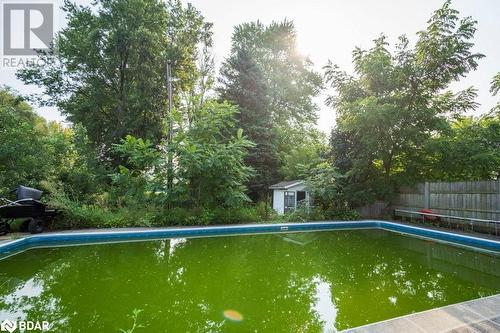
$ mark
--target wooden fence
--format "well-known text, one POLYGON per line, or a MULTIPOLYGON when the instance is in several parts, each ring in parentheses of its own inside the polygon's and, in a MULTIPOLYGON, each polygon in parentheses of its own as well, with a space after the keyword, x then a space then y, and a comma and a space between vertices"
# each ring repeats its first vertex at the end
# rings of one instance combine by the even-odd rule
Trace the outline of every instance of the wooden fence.
POLYGON ((398 195, 393 199, 391 208, 417 211, 421 209, 430 209, 439 214, 481 219, 500 221, 500 180, 495 181, 478 181, 456 182, 428 182, 416 184, 415 186, 401 188, 398 195))
POLYGON ((383 218, 384 216, 385 215, 389 213, 388 210, 388 204, 382 201, 377 201, 373 203, 356 209, 360 215, 364 218, 383 218))

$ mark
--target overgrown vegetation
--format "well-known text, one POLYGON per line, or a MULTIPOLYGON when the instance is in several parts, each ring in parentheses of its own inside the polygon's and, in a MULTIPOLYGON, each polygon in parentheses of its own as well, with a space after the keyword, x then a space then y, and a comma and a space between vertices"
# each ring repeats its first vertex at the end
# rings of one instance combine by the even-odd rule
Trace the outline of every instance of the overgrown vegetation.
POLYGON ((237 116, 237 123, 254 143, 245 162, 256 171, 249 184, 249 193, 253 200, 263 200, 267 195, 269 186, 281 180, 280 167, 288 168, 287 174, 291 179, 299 175, 291 172, 293 160, 286 160, 293 156, 297 156, 298 151, 308 149, 308 145, 319 141, 317 131, 311 128, 315 125, 317 107, 311 99, 319 93, 322 83, 320 75, 313 71, 311 62, 296 52, 296 34, 293 22, 285 20, 266 26, 259 22, 246 23, 235 27, 230 55, 223 64, 220 77, 218 91, 221 99, 226 100, 239 106, 241 112, 237 116))
POLYGON ((412 48, 406 36, 402 36, 392 52, 384 34, 374 41, 374 46, 367 50, 355 49, 353 53, 354 74, 350 75, 330 63, 326 68, 326 80, 337 92, 326 101, 337 111, 336 128, 332 131, 331 142, 333 163, 346 178, 343 186, 349 201, 355 204, 361 204, 378 199, 389 200, 399 185, 428 179, 457 180, 497 179, 499 167, 498 128, 499 116, 487 116, 481 119, 464 118, 464 113, 477 109, 476 91, 473 87, 457 92, 448 91, 450 85, 477 68, 478 62, 484 55, 472 51, 477 22, 469 17, 461 18, 456 10, 452 9, 449 0, 431 16, 426 29, 417 33, 418 39, 412 48))
MULTIPOLYGON (((44 61, 17 72, 21 81, 43 88, 43 93, 30 102, 56 106, 67 117, 68 125, 48 122, 35 114, 27 100, 7 88, 0 89, 0 191, 3 195, 19 184, 37 187, 47 192, 47 200, 62 212, 55 225, 73 228, 96 227, 198 225, 270 221, 295 221, 360 218, 355 208, 377 200, 390 200, 398 185, 426 180, 463 180, 498 179, 500 167, 500 114, 498 106, 482 117, 467 117, 467 112, 479 108, 474 87, 458 92, 449 91, 449 85, 476 69, 483 55, 472 51, 476 23, 471 17, 461 18, 448 1, 434 13, 414 45, 403 35, 395 47, 390 47, 384 34, 376 39, 371 49, 353 51, 354 73, 349 75, 330 62, 325 68, 324 78, 314 70, 311 62, 296 51, 296 34, 293 22, 286 20, 265 25, 260 22, 250 22, 235 26, 230 53, 216 77, 212 53, 212 25, 191 5, 184 6, 179 0, 100 0, 89 6, 77 6, 67 0, 63 7, 69 23, 57 36, 52 49, 39 55, 44 61), (293 213, 278 217, 271 207, 268 185, 287 179, 304 179, 314 200, 313 207, 300 207, 293 213), (312 100, 326 84, 336 92, 326 101, 337 112, 336 124, 329 139, 315 128, 317 106, 312 100), (174 77, 173 110, 169 113, 165 71, 167 58, 171 61, 174 77)), ((500 89, 500 72, 492 80, 491 93, 495 95, 500 89)))

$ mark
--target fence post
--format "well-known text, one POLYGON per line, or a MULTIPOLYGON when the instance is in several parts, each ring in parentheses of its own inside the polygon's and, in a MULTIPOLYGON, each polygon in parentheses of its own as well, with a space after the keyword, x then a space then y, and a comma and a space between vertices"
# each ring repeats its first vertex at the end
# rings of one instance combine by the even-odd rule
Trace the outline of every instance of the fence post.
POLYGON ((426 181, 424 184, 424 207, 425 209, 429 209, 430 207, 430 186, 429 182, 426 181))

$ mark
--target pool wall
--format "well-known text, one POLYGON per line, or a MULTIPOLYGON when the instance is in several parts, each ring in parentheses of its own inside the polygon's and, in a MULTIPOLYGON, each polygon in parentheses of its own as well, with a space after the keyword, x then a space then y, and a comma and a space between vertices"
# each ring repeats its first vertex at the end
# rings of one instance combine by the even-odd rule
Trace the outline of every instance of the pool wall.
POLYGON ((441 231, 385 221, 371 220, 363 221, 349 221, 292 223, 240 225, 203 227, 169 228, 145 230, 129 230, 119 231, 115 230, 88 232, 75 232, 53 233, 30 236, 0 244, 0 257, 8 256, 18 252, 32 248, 97 243, 133 241, 185 237, 200 237, 268 233, 312 231, 358 229, 371 229, 375 228, 452 243, 459 245, 478 248, 491 251, 500 252, 500 242, 498 241, 441 231))

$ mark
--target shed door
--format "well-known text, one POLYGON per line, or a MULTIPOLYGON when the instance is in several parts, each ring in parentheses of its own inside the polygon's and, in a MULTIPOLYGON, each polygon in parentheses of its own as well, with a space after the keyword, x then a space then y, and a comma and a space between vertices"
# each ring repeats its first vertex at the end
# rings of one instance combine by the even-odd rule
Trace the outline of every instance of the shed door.
POLYGON ((295 192, 291 191, 285 191, 284 194, 284 212, 287 213, 287 212, 295 210, 295 192))
POLYGON ((299 203, 304 200, 306 199, 306 192, 304 191, 297 191, 297 203, 299 203))

